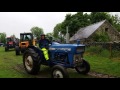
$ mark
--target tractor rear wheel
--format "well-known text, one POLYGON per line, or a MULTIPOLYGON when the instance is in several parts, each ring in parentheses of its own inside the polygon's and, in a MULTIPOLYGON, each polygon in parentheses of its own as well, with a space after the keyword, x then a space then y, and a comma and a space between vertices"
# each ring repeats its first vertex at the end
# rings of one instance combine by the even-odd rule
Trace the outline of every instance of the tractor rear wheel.
POLYGON ((40 69, 39 59, 38 61, 39 57, 40 58, 38 54, 32 49, 27 49, 23 55, 23 64, 25 69, 28 74, 30 74, 34 75, 38 73, 40 69))
POLYGON ((18 46, 15 47, 16 55, 20 55, 20 50, 18 46))
POLYGON ((5 48, 5 52, 9 50, 9 49, 6 45, 5 48))
POLYGON ((55 65, 54 67, 53 65, 52 72, 51 71, 52 75, 51 75, 53 79, 54 78, 69 78, 68 72, 67 71, 64 67, 59 65, 55 65))
POLYGON ((81 64, 79 65, 81 66, 76 66, 75 69, 79 74, 87 74, 90 70, 90 65, 87 61, 83 60, 81 64))

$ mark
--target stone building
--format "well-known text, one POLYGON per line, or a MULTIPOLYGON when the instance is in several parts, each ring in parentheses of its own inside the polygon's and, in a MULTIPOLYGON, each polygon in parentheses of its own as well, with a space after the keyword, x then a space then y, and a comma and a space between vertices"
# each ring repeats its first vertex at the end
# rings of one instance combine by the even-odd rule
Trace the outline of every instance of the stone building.
POLYGON ((93 41, 92 36, 93 38, 95 34, 102 34, 107 33, 108 36, 110 40, 110 42, 118 41, 116 42, 120 41, 120 32, 117 31, 107 20, 103 20, 103 21, 98 22, 90 25, 86 27, 82 28, 79 29, 76 34, 75 34, 70 38, 70 42, 72 43, 78 39, 82 41, 80 42, 85 42, 83 43, 88 42, 96 42, 94 41, 93 41))

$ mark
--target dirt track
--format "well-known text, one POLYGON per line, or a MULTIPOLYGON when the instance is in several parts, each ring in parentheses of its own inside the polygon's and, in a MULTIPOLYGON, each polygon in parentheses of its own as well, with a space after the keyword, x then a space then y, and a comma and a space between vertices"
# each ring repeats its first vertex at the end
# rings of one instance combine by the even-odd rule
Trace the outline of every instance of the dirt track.
MULTIPOLYGON (((49 71, 47 67, 46 70, 42 70, 36 75, 34 75, 34 78, 49 78, 49 71)), ((13 67, 14 70, 24 75, 24 74, 28 74, 25 70, 23 66, 24 65, 19 64, 17 65, 15 66, 17 67, 13 67)), ((33 76, 32 74, 31 76, 33 76)))
POLYGON ((103 74, 95 72, 89 72, 88 75, 98 78, 119 78, 115 76, 106 75, 108 74, 103 74))
MULTIPOLYGON (((34 75, 36 79, 37 78, 50 78, 50 70, 51 69, 47 68, 43 70, 42 70, 37 74, 39 75, 34 75)), ((105 74, 103 74, 95 72, 89 72, 88 75, 96 78, 117 78, 119 77, 112 76, 105 74)), ((17 67, 13 67, 13 69, 22 74, 27 74, 27 73, 24 69, 23 65, 19 64, 17 65, 15 66, 17 67)))

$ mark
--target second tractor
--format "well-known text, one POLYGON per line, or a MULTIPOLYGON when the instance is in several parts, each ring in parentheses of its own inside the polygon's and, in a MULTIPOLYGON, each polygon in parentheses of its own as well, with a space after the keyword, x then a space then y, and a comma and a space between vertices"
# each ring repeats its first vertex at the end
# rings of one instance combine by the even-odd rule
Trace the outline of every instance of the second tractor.
POLYGON ((20 53, 24 53, 27 48, 27 47, 31 46, 35 46, 36 42, 35 44, 35 40, 32 33, 20 33, 20 35, 19 46, 18 44, 15 48, 16 55, 20 55, 20 53))

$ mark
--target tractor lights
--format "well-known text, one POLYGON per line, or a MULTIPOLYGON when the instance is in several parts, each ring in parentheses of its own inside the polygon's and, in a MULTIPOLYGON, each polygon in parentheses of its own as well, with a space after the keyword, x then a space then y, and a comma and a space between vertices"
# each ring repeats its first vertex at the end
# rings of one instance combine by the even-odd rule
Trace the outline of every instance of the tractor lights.
POLYGON ((74 55, 74 62, 75 66, 77 66, 81 63, 83 59, 81 55, 82 54, 76 54, 78 55, 74 55))
POLYGON ((77 47, 76 50, 77 53, 84 52, 85 51, 85 47, 77 47))

